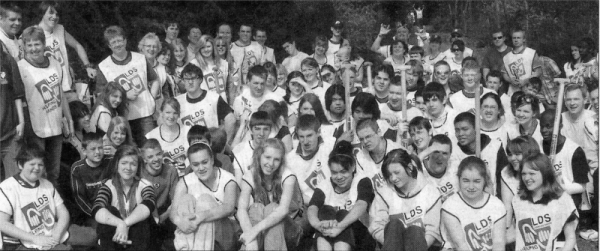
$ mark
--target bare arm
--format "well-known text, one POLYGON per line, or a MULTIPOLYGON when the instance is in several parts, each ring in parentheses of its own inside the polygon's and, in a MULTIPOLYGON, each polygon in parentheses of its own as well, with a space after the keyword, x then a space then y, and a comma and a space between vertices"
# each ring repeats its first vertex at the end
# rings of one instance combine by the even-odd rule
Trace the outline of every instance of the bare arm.
POLYGON ((23 135, 25 122, 24 121, 24 115, 23 110, 22 99, 15 99, 15 106, 17 111, 18 119, 19 122, 16 129, 18 139, 19 137, 20 139, 23 135))
POLYGON ((62 204, 57 206, 57 212, 56 210, 57 217, 57 221, 52 232, 52 237, 59 243, 67 230, 69 226, 70 217, 68 212, 64 204, 62 204))
POLYGON ((150 90, 149 90, 152 96, 156 99, 160 98, 160 91, 159 93, 160 87, 160 83, 158 78, 153 81, 149 83, 150 90))
POLYGON ((236 121, 235 116, 233 113, 229 113, 226 117, 225 115, 224 122, 225 130, 227 134, 227 142, 233 143, 231 142, 233 141, 235 134, 235 127, 236 121))
POLYGON ((286 149, 286 153, 291 151, 293 148, 293 142, 291 137, 291 133, 290 135, 287 135, 282 138, 282 141, 286 149))
POLYGON ((562 249, 559 250, 563 251, 567 251, 572 250, 575 248, 576 242, 576 230, 578 223, 578 219, 573 220, 573 221, 566 223, 564 227, 563 226, 563 230, 565 237, 565 243, 562 249))
POLYGON ((503 219, 499 219, 498 221, 494 223, 494 226, 492 232, 493 250, 498 251, 504 251, 505 249, 505 239, 506 221, 503 219))
POLYGON ((515 241, 515 236, 514 227, 512 227, 513 218, 513 214, 512 201, 514 195, 512 193, 508 187, 503 181, 501 185, 502 200, 507 212, 506 213, 505 227, 506 227, 505 231, 506 231, 505 237, 506 243, 511 243, 515 241))
MULTIPOLYGON (((65 42, 70 46, 75 49, 80 59, 85 66, 89 65, 90 63, 86 52, 82 45, 71 35, 67 32, 65 30, 65 42)), ((95 69, 90 67, 86 67, 86 70, 88 74, 88 77, 93 78, 96 76, 96 71, 95 69)))
POLYGON ((225 194, 223 202, 221 205, 211 209, 200 212, 196 216, 203 219, 201 222, 209 222, 221 219, 229 216, 233 214, 238 200, 239 188, 235 182, 229 182, 225 188, 225 194))
POLYGON ((465 235, 460 223, 458 219, 449 213, 443 210, 441 214, 441 219, 444 225, 446 231, 449 235, 452 246, 455 250, 469 250, 471 249, 466 241, 465 235))
POLYGON ((383 36, 389 33, 391 30, 389 26, 390 25, 387 25, 381 24, 379 33, 372 45, 371 47, 371 51, 378 53, 381 46, 381 41, 383 36))
POLYGON ((41 246, 48 247, 54 246, 58 244, 52 237, 48 236, 40 236, 34 235, 23 230, 18 228, 12 223, 10 221, 11 216, 3 212, 0 212, 0 232, 18 239, 22 241, 31 242, 41 246))
POLYGON ((243 181, 241 183, 241 192, 238 201, 238 209, 236 215, 241 227, 243 232, 249 232, 252 228, 252 224, 249 217, 248 211, 251 193, 251 189, 250 185, 243 181))

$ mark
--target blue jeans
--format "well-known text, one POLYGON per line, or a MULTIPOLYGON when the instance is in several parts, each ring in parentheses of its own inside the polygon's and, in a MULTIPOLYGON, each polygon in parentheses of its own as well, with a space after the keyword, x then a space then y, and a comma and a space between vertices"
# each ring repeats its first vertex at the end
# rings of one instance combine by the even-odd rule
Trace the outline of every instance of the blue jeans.
POLYGON ((34 133, 31 135, 29 135, 27 140, 29 144, 35 145, 41 149, 45 152, 46 164, 46 170, 47 178, 55 187, 59 187, 58 186, 57 180, 60 174, 60 159, 62 151, 63 136, 59 135, 46 138, 40 138, 34 133))
POLYGON ((145 135, 157 127, 157 124, 152 115, 147 117, 141 118, 133 120, 130 120, 129 123, 131 127, 133 139, 135 143, 136 143, 138 147, 141 147, 145 141, 146 140, 145 135))

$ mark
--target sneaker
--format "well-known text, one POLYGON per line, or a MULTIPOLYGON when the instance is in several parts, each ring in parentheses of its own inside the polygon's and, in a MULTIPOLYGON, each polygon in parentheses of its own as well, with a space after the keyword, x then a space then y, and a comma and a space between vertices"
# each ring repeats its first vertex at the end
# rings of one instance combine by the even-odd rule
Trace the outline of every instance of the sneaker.
POLYGON ((579 232, 580 237, 586 240, 591 241, 598 241, 599 235, 600 234, 596 231, 592 229, 586 229, 588 230, 583 230, 579 232))

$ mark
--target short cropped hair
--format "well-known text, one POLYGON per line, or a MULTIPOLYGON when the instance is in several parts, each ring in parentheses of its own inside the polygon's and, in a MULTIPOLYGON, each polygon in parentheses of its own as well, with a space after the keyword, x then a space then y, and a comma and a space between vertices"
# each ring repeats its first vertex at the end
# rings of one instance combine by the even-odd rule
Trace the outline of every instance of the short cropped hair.
POLYGON ((21 36, 24 43, 26 43, 32 41, 41 41, 45 47, 46 43, 46 38, 44 32, 41 27, 34 26, 30 26, 24 30, 21 36))
POLYGON ((103 143, 103 139, 104 133, 100 132, 92 132, 88 133, 84 133, 83 136, 81 143, 83 148, 87 148, 88 145, 92 142, 98 142, 101 144, 103 143))
POLYGON ((125 40, 125 31, 119 26, 114 25, 106 28, 103 35, 104 37, 105 42, 106 42, 108 46, 111 40, 116 37, 120 36, 124 38, 125 40))
POLYGON ((429 120, 430 119, 425 118, 421 116, 416 116, 418 117, 414 117, 409 123, 409 132, 410 132, 417 129, 424 129, 429 132, 432 128, 432 126, 429 120))
POLYGON ((371 128, 376 134, 379 130, 379 125, 377 124, 377 120, 371 119, 363 119, 357 122, 356 130, 357 132, 361 130, 367 128, 371 128))
POLYGON ((251 77, 254 76, 261 78, 265 80, 267 79, 268 73, 266 69, 261 65, 255 65, 248 70, 247 77, 247 81, 249 81, 253 78, 251 77))
POLYGON ((424 56, 424 49, 421 47, 416 45, 412 47, 409 51, 409 55, 412 54, 421 54, 419 55, 424 56))
POLYGON ((567 84, 569 85, 565 86, 564 94, 566 97, 566 94, 572 91, 579 90, 581 90, 581 92, 583 96, 584 99, 588 97, 588 90, 586 86, 584 85, 575 84, 571 83, 573 84, 567 84))
POLYGON ((256 126, 267 126, 272 127, 274 126, 270 116, 269 115, 266 111, 258 111, 256 112, 255 112, 251 115, 249 124, 250 128, 252 128, 256 126))
POLYGON ((389 64, 382 64, 373 68, 372 75, 375 76, 380 72, 385 72, 387 75, 388 73, 389 78, 391 78, 395 75, 394 72, 393 66, 389 64))
POLYGON ((18 14, 22 14, 22 10, 19 6, 12 4, 7 5, 3 4, 1 4, 0 7, 0 17, 5 18, 8 16, 8 12, 13 12, 18 14))
POLYGON ((148 150, 150 149, 162 151, 162 148, 160 144, 157 139, 153 138, 149 138, 151 139, 147 139, 143 144, 141 148, 142 151, 148 150))
POLYGON ((319 130, 321 125, 319 121, 314 115, 309 114, 306 114, 302 115, 298 118, 296 127, 296 131, 303 130, 313 130, 316 132, 320 131, 319 130))
POLYGON ((425 86, 423 90, 423 97, 424 101, 427 101, 434 97, 437 97, 438 99, 443 101, 446 97, 446 93, 445 89, 442 84, 441 84, 437 82, 432 82, 425 86))
POLYGON ((450 146, 450 150, 452 153, 452 145, 453 145, 451 140, 447 135, 443 134, 437 134, 432 137, 429 143, 429 147, 430 146, 434 143, 437 143, 450 146))
POLYGON ((198 78, 202 79, 204 76, 202 70, 197 66, 193 64, 187 64, 182 71, 181 74, 182 77, 186 75, 194 74, 197 75, 198 78))
POLYGON ((471 126, 475 127, 475 115, 470 112, 462 112, 456 116, 454 120, 454 124, 456 124, 460 122, 467 122, 472 125, 471 126))
POLYGON ((491 70, 487 75, 485 79, 486 79, 486 81, 491 77, 493 77, 498 78, 501 82, 502 80, 502 73, 500 71, 496 70, 491 70))

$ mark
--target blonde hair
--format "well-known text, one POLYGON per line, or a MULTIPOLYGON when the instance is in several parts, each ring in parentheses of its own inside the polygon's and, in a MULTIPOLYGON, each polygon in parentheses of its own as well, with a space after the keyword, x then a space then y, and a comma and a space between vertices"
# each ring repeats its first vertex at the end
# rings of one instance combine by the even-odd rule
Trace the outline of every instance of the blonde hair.
POLYGON ((139 41, 138 46, 138 50, 139 52, 143 52, 143 49, 147 40, 152 40, 156 41, 157 47, 157 52, 156 50, 157 55, 162 50, 162 46, 159 38, 155 33, 149 32, 151 33, 148 33, 139 41))

